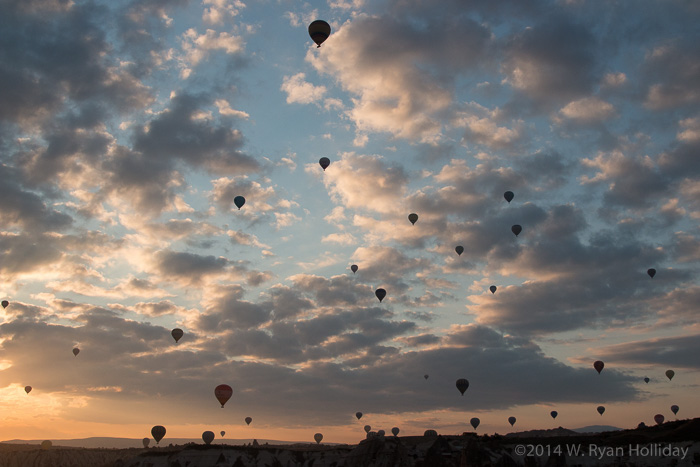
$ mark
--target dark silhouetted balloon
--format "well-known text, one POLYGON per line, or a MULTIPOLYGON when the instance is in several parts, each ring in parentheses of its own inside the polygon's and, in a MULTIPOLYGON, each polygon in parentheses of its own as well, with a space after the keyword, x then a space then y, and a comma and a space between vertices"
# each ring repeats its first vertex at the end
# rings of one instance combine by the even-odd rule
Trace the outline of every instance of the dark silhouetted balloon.
POLYGON ((176 328, 171 331, 171 334, 174 339, 176 343, 182 338, 184 334, 183 330, 179 328, 176 328))
POLYGON ((326 169, 330 164, 330 159, 326 157, 322 157, 319 161, 319 163, 323 170, 325 171, 326 169))
POLYGON ((464 247, 460 245, 459 245, 455 247, 455 249, 456 253, 461 256, 461 255, 464 251, 464 247))
POLYGON ((384 298, 385 298, 386 294, 386 290, 382 288, 378 288, 375 292, 376 297, 378 298, 381 303, 384 298))
POLYGON ((555 419, 557 417, 558 413, 557 411, 551 411, 550 414, 553 419, 555 419))
POLYGON ((675 374, 676 373, 672 370, 667 370, 665 373, 669 380, 672 380, 675 374))
POLYGON ((598 413, 602 416, 605 411, 605 407, 603 406, 598 406, 597 409, 598 413))
POLYGON ((32 391, 32 387, 30 386, 25 386, 25 388, 24 388, 26 393, 28 394, 32 391))
POLYGON ((73 353, 75 357, 76 356, 79 354, 80 350, 80 349, 76 347, 77 348, 73 348, 72 353, 73 353))
POLYGON ((363 415, 362 412, 356 412, 356 414, 355 414, 357 419, 359 420, 361 419, 363 415))
POLYGON ((471 426, 475 429, 479 426, 480 422, 480 419, 475 417, 473 418, 471 418, 470 422, 471 426))
POLYGON ((246 201, 244 197, 242 196, 236 196, 234 199, 234 203, 237 207, 240 210, 243 205, 244 205, 246 201))
POLYGON ((369 433, 371 429, 371 426, 369 425, 365 425, 363 428, 366 433, 369 433))
POLYGON ((516 417, 512 416, 508 418, 508 421, 512 427, 514 425, 516 421, 516 417))
POLYGON ((516 224, 511 227, 511 231, 515 234, 516 237, 521 233, 522 229, 522 227, 521 226, 516 224))
POLYGON ((391 430, 392 434, 395 436, 397 436, 399 434, 400 430, 398 427, 393 427, 391 430))
POLYGON ((252 423, 252 419, 251 417, 247 417, 243 420, 245 421, 247 425, 250 425, 251 421, 252 423))
POLYGON ((661 414, 656 414, 654 417, 654 421, 659 425, 663 423, 665 419, 663 415, 661 414))
POLYGON ((425 430, 424 435, 424 437, 432 438, 436 438, 438 435, 438 434, 435 430, 429 429, 430 430, 425 430))
POLYGON ((429 377, 429 375, 427 374, 426 375, 425 373, 424 378, 426 381, 429 377))
POLYGON ((202 439, 208 446, 214 440, 215 436, 215 434, 211 431, 204 431, 202 434, 202 439))
POLYGON ((648 377, 645 377, 644 379, 645 383, 646 383, 648 384, 650 380, 648 377))
POLYGON ((351 264, 351 269, 353 273, 356 273, 358 269, 358 266, 354 264, 352 266, 351 264))
POLYGON ((323 438, 323 435, 320 433, 316 433, 314 436, 314 439, 319 445, 323 438))
POLYGON ((143 438, 142 443, 145 449, 146 448, 149 446, 150 442, 150 438, 143 438))
POLYGON ((160 440, 162 440, 166 433, 166 431, 165 427, 158 425, 159 426, 155 426, 151 429, 151 433, 157 444, 158 444, 160 440))
POLYGON ((8 304, 9 306, 9 301, 5 300, 3 300, 0 304, 1 304, 3 308, 7 308, 8 304))
POLYGON ((46 440, 41 443, 41 449, 44 450, 48 450, 52 447, 52 443, 50 440, 46 440))
POLYGON ((595 361, 593 365, 596 371, 600 374, 604 367, 604 362, 603 362, 599 360, 597 361, 595 361))
POLYGON ((222 438, 224 437, 226 432, 222 430, 220 433, 220 434, 222 438))
POLYGON ((308 30, 309 34, 313 41, 317 44, 317 48, 320 48, 321 44, 328 38, 331 32, 331 28, 329 24, 325 21, 321 20, 315 20, 309 25, 308 30))
POLYGON ((490 290, 492 294, 496 294, 495 293, 497 289, 498 288, 494 285, 492 285, 489 287, 489 291, 490 290))
POLYGON ((674 415, 679 411, 679 406, 677 405, 672 405, 671 407, 671 411, 675 414, 674 415))
POLYGON ((514 197, 514 193, 510 191, 506 191, 504 194, 504 197, 507 202, 510 203, 514 197))
POLYGON ((467 379, 461 378, 456 381, 456 386, 459 391, 463 395, 468 388, 469 387, 469 383, 467 379))
POLYGON ((656 269, 652 268, 651 268, 647 270, 647 274, 652 278, 654 277, 656 273, 656 269))
POLYGON ((224 408, 225 403, 230 399, 233 393, 232 388, 225 384, 221 384, 216 387, 214 391, 216 399, 218 400, 221 405, 221 408, 224 408))
POLYGON ((412 213, 408 215, 408 218, 412 225, 413 225, 417 222, 418 218, 418 216, 416 213, 412 213))

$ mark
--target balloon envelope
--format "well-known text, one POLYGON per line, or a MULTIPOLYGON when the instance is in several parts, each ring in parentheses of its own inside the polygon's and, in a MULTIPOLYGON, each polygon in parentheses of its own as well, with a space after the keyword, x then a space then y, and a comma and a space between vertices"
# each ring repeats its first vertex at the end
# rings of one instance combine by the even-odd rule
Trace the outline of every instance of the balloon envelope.
POLYGON ((381 303, 384 298, 385 298, 386 294, 386 290, 382 288, 378 288, 375 292, 376 297, 378 298, 381 303))
POLYGON ((602 416, 602 415, 605 411, 605 407, 603 406, 598 406, 597 409, 598 413, 602 416))
POLYGON ((510 203, 514 197, 514 193, 511 191, 507 191, 504 193, 504 197, 508 203, 510 203))
POLYGON ((438 435, 438 434, 435 430, 429 429, 430 430, 425 430, 424 435, 424 437, 437 437, 438 435))
POLYGON ((248 426, 252 422, 252 418, 250 417, 247 417, 246 416, 245 421, 248 426))
POLYGON ((365 425, 364 427, 364 431, 368 434, 371 429, 371 426, 369 425, 365 425))
POLYGON ((408 217, 409 221, 413 224, 415 224, 418 219, 418 215, 416 213, 412 213, 408 215, 408 217))
POLYGON ((426 375, 425 373, 424 378, 426 381, 429 377, 429 375, 427 374, 426 375))
POLYGON ((470 420, 470 422, 471 426, 475 429, 477 428, 480 423, 480 419, 475 417, 470 420))
POLYGON ((557 411, 551 411, 550 414, 553 419, 555 419, 557 417, 558 413, 557 411))
POLYGON ((315 20, 309 25, 308 30, 309 34, 312 39, 317 45, 319 48, 323 42, 329 37, 331 31, 331 27, 326 21, 320 20, 315 20))
POLYGON ((166 431, 165 427, 161 426, 155 426, 151 429, 151 433, 157 444, 158 444, 160 440, 162 440, 166 433, 166 431))
POLYGON ((184 333, 182 329, 176 328, 171 331, 171 334, 174 339, 176 343, 183 337, 184 333))
POLYGON ((221 437, 224 437, 226 432, 225 431, 221 431, 220 433, 221 437))
POLYGON ((511 231, 515 234, 516 237, 521 233, 522 229, 522 227, 521 226, 516 224, 511 227, 511 231))
POLYGON ((651 268, 647 270, 647 274, 652 278, 655 276, 656 272, 657 271, 653 268, 651 268))
POLYGON ((672 370, 667 370, 665 373, 665 374, 668 378, 671 381, 675 374, 676 373, 672 370))
POLYGON ((41 449, 44 450, 48 450, 51 448, 52 444, 53 443, 49 440, 46 440, 41 443, 41 449))
POLYGON ((244 197, 242 196, 236 196, 233 201, 234 201, 234 203, 240 211, 240 208, 244 205, 246 201, 244 197))
POLYGON ((489 291, 490 290, 492 294, 496 294, 495 293, 497 289, 498 288, 494 285, 492 285, 489 287, 489 291))
POLYGON ((323 170, 325 171, 326 169, 330 164, 330 159, 326 157, 322 157, 319 161, 319 163, 323 170))
POLYGON ((603 362, 599 360, 597 361, 595 361, 593 365, 596 371, 600 374, 604 367, 604 362, 603 362))
POLYGON ((464 251, 464 247, 460 245, 455 247, 455 250, 458 255, 461 255, 464 251))
POLYGON ((147 448, 150 443, 150 438, 143 438, 142 443, 145 449, 146 448, 147 448))
POLYGON ((323 438, 323 435, 320 433, 316 433, 314 436, 314 439, 319 445, 323 438))
POLYGON ((223 409, 225 404, 231 397, 233 392, 231 387, 225 384, 221 384, 215 388, 214 392, 217 399, 221 405, 223 409))
POLYGON ((393 427, 391 430, 392 434, 395 436, 397 436, 399 434, 400 430, 398 427, 393 427))
POLYGON ((645 383, 646 383, 648 384, 650 380, 648 377, 645 377, 644 379, 645 383))
POLYGON ((25 388, 24 388, 26 393, 28 394, 30 391, 31 393, 32 387, 30 386, 25 386, 25 388))
POLYGON ((215 434, 211 431, 204 431, 202 434, 202 439, 208 446, 214 440, 215 436, 215 434))
POLYGON ((509 422, 512 427, 516 421, 516 417, 512 416, 508 418, 508 422, 509 422))
POLYGON ((654 417, 655 422, 660 425, 661 424, 663 423, 665 418, 664 417, 662 414, 656 414, 654 417))
POLYGON ((8 304, 9 306, 9 301, 5 300, 4 299, 1 303, 1 304, 3 308, 7 308, 8 304))
POLYGON ((677 405, 672 405, 671 407, 671 411, 675 414, 674 415, 679 411, 679 406, 677 405))
POLYGON ((463 395, 466 390, 468 389, 469 385, 469 383, 467 379, 461 378, 463 379, 458 379, 456 382, 456 386, 459 391, 463 395))
POLYGON ((356 417, 358 420, 361 419, 362 415, 363 415, 362 412, 356 412, 356 417))
POLYGON ((356 273, 358 269, 358 266, 354 264, 352 266, 351 264, 351 269, 353 273, 356 273))
POLYGON ((73 356, 77 356, 80 351, 80 349, 76 347, 77 348, 73 348, 72 353, 75 355, 73 356))

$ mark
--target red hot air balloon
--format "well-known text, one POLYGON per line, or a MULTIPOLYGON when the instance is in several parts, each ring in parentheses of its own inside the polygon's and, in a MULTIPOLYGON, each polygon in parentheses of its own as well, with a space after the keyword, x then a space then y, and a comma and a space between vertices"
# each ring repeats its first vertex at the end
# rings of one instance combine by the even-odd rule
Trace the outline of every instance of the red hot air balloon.
POLYGON ((665 419, 663 415, 661 414, 656 414, 654 417, 654 421, 659 425, 663 423, 665 419))
POLYGON ((597 361, 595 361, 593 365, 596 371, 600 374, 604 367, 604 362, 603 362, 599 360, 597 361))
POLYGON ((376 297, 379 299, 380 303, 382 302, 386 295, 386 290, 382 288, 378 288, 375 292, 376 297))
POLYGON ((512 416, 508 418, 508 421, 512 427, 514 425, 516 421, 516 417, 512 416))
POLYGON ((321 44, 328 38, 331 32, 331 28, 329 24, 325 21, 321 20, 315 20, 309 25, 308 30, 309 34, 313 41, 317 44, 317 48, 320 48, 321 44))
POLYGON ((221 405, 221 408, 224 408, 225 403, 230 399, 233 393, 232 388, 225 384, 221 384, 216 387, 214 391, 216 399, 218 400, 221 405))
POLYGON ((322 157, 319 161, 319 163, 323 170, 325 171, 326 169, 330 164, 330 159, 326 157, 322 157))
POLYGON ((158 444, 160 440, 162 440, 166 433, 166 431, 165 427, 161 426, 155 426, 151 429, 151 433, 157 444, 158 444))

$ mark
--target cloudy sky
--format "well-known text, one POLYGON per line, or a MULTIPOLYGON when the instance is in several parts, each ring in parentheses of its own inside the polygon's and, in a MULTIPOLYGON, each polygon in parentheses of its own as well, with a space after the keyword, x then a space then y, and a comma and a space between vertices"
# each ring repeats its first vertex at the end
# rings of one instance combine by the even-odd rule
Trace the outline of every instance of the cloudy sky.
POLYGON ((144 437, 159 423, 174 437, 197 437, 207 428, 230 437, 309 440, 319 430, 327 442, 358 442, 364 425, 415 435, 431 428, 447 434, 470 431, 469 418, 481 418, 480 433, 509 432, 511 414, 519 430, 606 424, 630 429, 679 404, 678 417, 700 417, 700 325, 698 321, 700 242, 700 4, 687 0, 534 0, 488 1, 370 0, 333 0, 305 3, 289 0, 134 0, 130 1, 4 0, 0 2, 0 296, 11 303, 0 314, 0 438, 144 437), (320 17, 332 25, 332 34, 320 49, 308 38, 307 25, 320 17), (212 392, 219 383, 233 386, 234 396, 222 410, 212 392), (463 397, 454 386, 459 377, 471 382, 463 397), (186 333, 177 345, 169 332, 178 326, 186 333), (380 286, 388 292, 381 304, 373 294, 380 286), (332 161, 325 173, 317 162, 323 156, 332 161), (239 211, 232 201, 239 194, 247 200, 239 211), (606 366, 600 375, 591 366, 599 358, 606 366), (412 211, 420 216, 414 226, 406 218, 412 211), (518 238, 510 230, 514 223, 523 226, 518 238), (502 195, 508 189, 516 195, 509 204, 502 195))

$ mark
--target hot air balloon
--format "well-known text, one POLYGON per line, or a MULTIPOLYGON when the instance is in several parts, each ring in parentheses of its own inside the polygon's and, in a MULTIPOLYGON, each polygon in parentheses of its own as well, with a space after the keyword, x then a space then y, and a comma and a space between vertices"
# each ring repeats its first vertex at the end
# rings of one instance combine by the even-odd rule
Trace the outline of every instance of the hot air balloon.
POLYGON ((648 384, 650 380, 648 377, 645 377, 644 379, 645 383, 646 383, 648 384))
POLYGON ((657 271, 653 268, 651 268, 647 270, 647 274, 652 278, 655 276, 656 272, 657 271))
POLYGON ((489 287, 489 291, 490 290, 492 294, 496 294, 495 293, 497 289, 498 288, 494 285, 492 285, 489 287))
POLYGON ((356 273, 358 269, 358 266, 354 264, 352 266, 351 264, 351 269, 353 273, 356 273))
POLYGON ((252 418, 250 417, 247 417, 246 416, 245 421, 248 426, 252 422, 252 418))
POLYGON ((594 362, 593 366, 598 373, 600 374, 604 367, 604 362, 603 362, 599 360, 594 362))
POLYGON ((204 431, 202 434, 202 439, 208 446, 214 440, 215 436, 215 434, 211 431, 204 431))
POLYGON ((243 205, 244 205, 246 201, 244 197, 242 196, 236 196, 233 201, 234 203, 237 207, 240 210, 243 205))
POLYGON ((363 415, 362 412, 356 412, 356 414, 355 414, 357 419, 359 420, 361 419, 363 415))
POLYGON ((28 394, 32 391, 32 387, 30 386, 25 386, 25 388, 24 388, 26 393, 28 394))
POLYGON ((376 297, 378 298, 381 303, 384 298, 385 298, 386 294, 386 290, 382 288, 378 288, 375 292, 376 297))
POLYGON ((504 197, 507 202, 510 203, 514 197, 514 193, 510 191, 506 191, 504 194, 504 197))
POLYGON ((671 411, 676 415, 679 410, 679 406, 677 405, 672 405, 671 407, 671 411))
POLYGON ((79 354, 80 350, 80 349, 76 347, 77 348, 73 348, 72 353, 73 353, 75 357, 76 356, 79 354))
POLYGON ((220 433, 220 434, 222 438, 224 437, 226 432, 222 430, 220 433))
POLYGON ((331 32, 331 28, 329 24, 325 21, 321 20, 315 20, 309 25, 308 30, 309 34, 313 41, 317 44, 317 48, 320 48, 321 44, 328 38, 331 32))
POLYGON ((157 444, 158 444, 161 439, 165 436, 166 432, 166 431, 165 427, 161 426, 155 426, 151 429, 151 433, 157 444))
POLYGON ((665 373, 665 374, 668 378, 671 381, 675 374, 676 373, 672 370, 667 370, 665 373))
POLYGON ((221 408, 224 408, 225 403, 231 398, 233 392, 231 387, 225 384, 221 384, 216 387, 214 392, 217 399, 221 404, 221 408))
POLYGON ((378 430, 377 432, 377 436, 382 437, 386 436, 385 435, 385 430, 378 430))
POLYGON ((50 440, 46 440, 41 443, 41 449, 44 450, 48 450, 52 447, 52 443, 50 440))
POLYGON ((438 435, 438 434, 435 430, 429 429, 430 430, 425 430, 424 435, 424 437, 432 438, 436 438, 438 435))
POLYGON ((663 423, 665 418, 664 417, 662 414, 656 414, 654 417, 654 421, 659 425, 663 423))
POLYGON ((369 425, 365 425, 364 428, 363 428, 366 433, 369 433, 371 429, 371 426, 369 425))
POLYGON ((516 224, 511 227, 511 231, 515 234, 516 237, 521 233, 522 229, 522 227, 521 226, 516 224))
POLYGON ((145 449, 146 448, 149 446, 150 442, 150 438, 143 438, 142 443, 145 449))
POLYGON ((598 413, 602 416, 605 411, 605 407, 603 406, 598 406, 597 409, 598 413))
POLYGON ((408 218, 409 220, 412 224, 413 225, 417 222, 418 218, 418 216, 416 213, 412 213, 408 215, 408 218))
POLYGON ((461 256, 461 255, 464 251, 464 247, 460 245, 459 245, 455 247, 455 249, 456 253, 461 256))
POLYGON ((182 338, 184 334, 183 330, 179 328, 176 328, 171 331, 171 334, 174 339, 176 343, 182 338))
POLYGON ((469 383, 467 379, 461 378, 463 379, 458 379, 456 382, 456 386, 459 391, 463 395, 468 388, 469 387, 469 383))
POLYGON ((326 169, 330 164, 330 159, 326 157, 322 157, 319 161, 319 163, 323 170, 325 171, 326 169))
POLYGON ((314 436, 314 439, 319 445, 323 438, 323 435, 320 433, 316 433, 314 436))
POLYGON ((395 436, 397 436, 399 434, 400 430, 398 427, 393 427, 391 430, 392 434, 395 436))
POLYGON ((512 427, 514 425, 516 421, 516 417, 512 416, 508 418, 508 421, 512 427))
POLYGON ((558 413, 557 411, 551 411, 550 414, 553 419, 555 419, 557 417, 558 413))
POLYGON ((425 373, 424 378, 426 381, 429 377, 429 375, 427 374, 426 375, 425 373))
POLYGON ((3 300, 0 304, 1 304, 3 308, 7 308, 8 304, 9 306, 9 301, 5 300, 3 300))
POLYGON ((471 418, 470 422, 471 426, 475 429, 479 426, 480 422, 480 419, 475 417, 473 418, 471 418))

